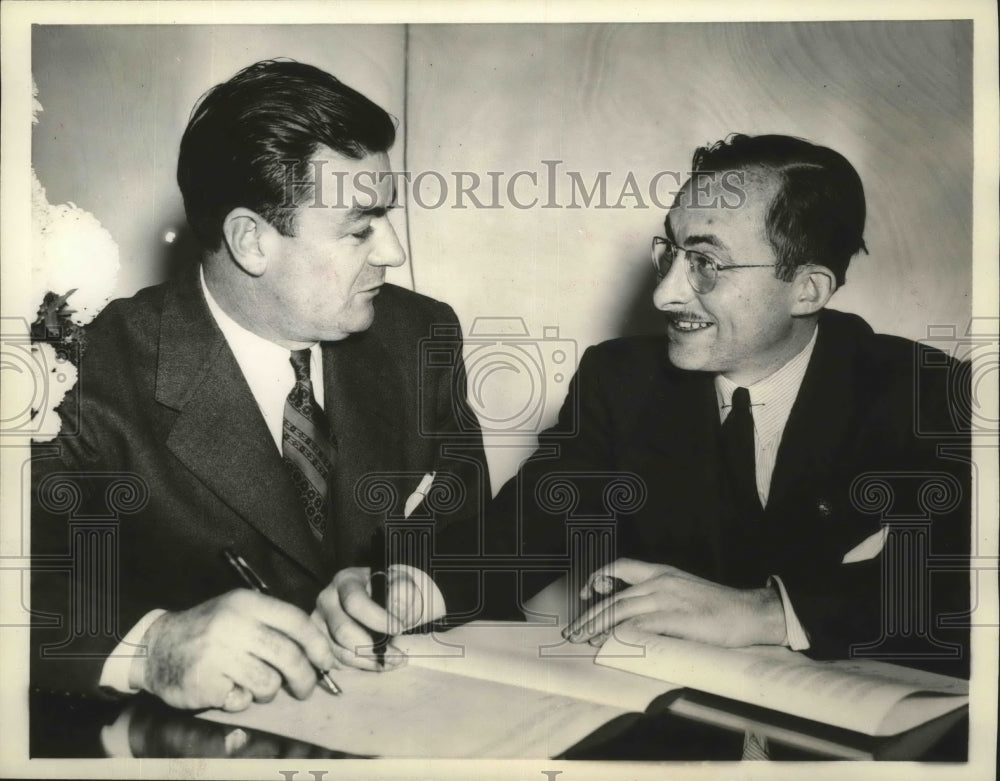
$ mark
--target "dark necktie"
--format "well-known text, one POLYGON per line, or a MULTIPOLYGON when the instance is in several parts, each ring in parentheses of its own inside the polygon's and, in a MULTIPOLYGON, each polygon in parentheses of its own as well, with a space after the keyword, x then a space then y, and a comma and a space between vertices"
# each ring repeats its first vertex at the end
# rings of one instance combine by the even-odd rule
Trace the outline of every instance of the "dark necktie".
MULTIPOLYGON (((739 386, 733 391, 731 411, 722 426, 722 449, 734 494, 734 499, 742 520, 752 520, 760 517, 762 511, 756 485, 755 445, 753 420, 748 389, 739 386)), ((747 731, 744 736, 742 760, 769 760, 767 738, 752 731, 747 731)), ((755 532, 750 538, 756 540, 755 532)))
POLYGON ((326 524, 328 489, 328 483, 336 458, 325 416, 315 399, 310 374, 310 349, 291 351, 290 361, 295 375, 295 384, 286 399, 282 429, 282 447, 283 457, 298 491, 311 531, 318 540, 323 540, 326 524))
POLYGON ((750 397, 747 388, 739 387, 734 390, 732 397, 732 409, 722 425, 722 450, 734 495, 734 499, 741 515, 753 517, 762 513, 756 482, 754 427, 750 404, 750 397))

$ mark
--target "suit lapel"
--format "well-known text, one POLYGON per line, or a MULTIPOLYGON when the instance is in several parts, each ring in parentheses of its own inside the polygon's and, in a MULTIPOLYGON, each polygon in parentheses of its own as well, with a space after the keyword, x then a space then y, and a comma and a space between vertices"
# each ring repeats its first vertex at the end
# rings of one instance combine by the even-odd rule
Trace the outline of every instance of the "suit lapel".
POLYGON ((323 344, 324 383, 324 405, 338 452, 332 485, 327 538, 338 566, 356 565, 360 554, 366 552, 372 534, 385 518, 385 512, 374 512, 355 494, 358 481, 370 474, 398 472, 406 469, 408 455, 403 449, 401 430, 413 416, 407 414, 405 399, 409 397, 401 386, 400 376, 385 348, 371 331, 341 341, 323 344))
POLYGON ((721 530, 719 520, 725 513, 718 449, 719 415, 712 374, 672 369, 665 352, 662 376, 649 384, 659 396, 643 408, 651 410, 650 416, 641 421, 648 448, 665 456, 660 463, 644 470, 648 474, 657 474, 666 503, 666 516, 660 525, 663 536, 669 536, 672 530, 685 526, 702 539, 706 533, 716 542, 721 530))
POLYGON ((179 412, 167 439, 167 447, 218 497, 289 556, 320 578, 326 577, 315 541, 309 534, 293 484, 287 474, 273 440, 240 369, 223 336, 212 319, 195 276, 172 287, 166 295, 161 326, 156 394, 157 401, 179 412))
POLYGON ((826 314, 820 322, 816 345, 788 419, 778 451, 768 502, 768 515, 775 518, 784 515, 780 510, 784 501, 795 493, 802 493, 802 487, 821 484, 834 466, 845 439, 853 428, 852 419, 857 403, 853 366, 855 358, 854 341, 840 334, 831 314, 826 314))

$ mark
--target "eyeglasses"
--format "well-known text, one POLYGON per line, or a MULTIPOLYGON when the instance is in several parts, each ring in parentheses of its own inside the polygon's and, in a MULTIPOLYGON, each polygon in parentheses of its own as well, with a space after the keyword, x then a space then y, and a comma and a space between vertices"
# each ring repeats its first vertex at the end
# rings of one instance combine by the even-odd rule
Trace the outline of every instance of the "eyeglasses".
POLYGON ((652 261, 659 282, 669 274, 675 260, 682 255, 686 261, 686 276, 693 289, 700 294, 706 294, 714 289, 720 271, 747 268, 773 268, 778 264, 761 264, 743 265, 723 264, 714 258, 702 252, 682 248, 665 237, 653 236, 651 250, 652 261))

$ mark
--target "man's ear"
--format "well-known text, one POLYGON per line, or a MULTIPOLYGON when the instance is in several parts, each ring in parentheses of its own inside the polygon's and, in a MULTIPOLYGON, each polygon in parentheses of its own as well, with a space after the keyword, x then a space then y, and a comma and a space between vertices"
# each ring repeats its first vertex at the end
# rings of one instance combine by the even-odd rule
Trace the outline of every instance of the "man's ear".
POLYGON ((837 288, 836 278, 833 272, 825 266, 812 264, 806 264, 797 268, 795 277, 793 281, 793 297, 792 314, 799 316, 811 315, 820 311, 827 303, 837 288))
POLYGON ((228 213, 223 222, 223 237, 233 259, 247 274, 257 277, 262 275, 267 267, 267 256, 262 240, 266 231, 270 230, 270 226, 258 213, 244 207, 237 207, 228 213))

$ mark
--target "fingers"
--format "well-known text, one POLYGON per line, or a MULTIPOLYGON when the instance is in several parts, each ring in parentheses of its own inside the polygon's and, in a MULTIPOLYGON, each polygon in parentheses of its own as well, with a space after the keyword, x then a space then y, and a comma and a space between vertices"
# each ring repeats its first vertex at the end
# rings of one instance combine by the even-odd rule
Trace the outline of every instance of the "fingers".
POLYGON ((627 626, 647 632, 683 638, 726 647, 760 644, 780 644, 785 636, 784 609, 779 596, 771 589, 740 590, 714 583, 672 568, 657 576, 643 581, 592 606, 563 631, 563 636, 572 642, 600 643, 600 636, 616 627, 627 626))
POLYGON ((374 651, 374 641, 371 633, 347 617, 333 629, 334 653, 340 666, 350 668, 372 671, 382 670, 374 651))
POLYGON ((357 669, 376 671, 380 669, 372 651, 373 641, 371 635, 365 630, 352 622, 346 615, 341 613, 340 618, 332 618, 328 621, 317 608, 312 617, 314 624, 324 632, 328 633, 334 660, 333 669, 357 669))
POLYGON ((424 603, 422 591, 412 577, 406 574, 396 572, 389 575, 389 596, 387 608, 389 615, 389 634, 394 636, 417 624, 424 614, 424 603))
POLYGON ((595 574, 591 575, 584 587, 581 589, 580 598, 586 600, 597 597, 608 597, 626 589, 631 585, 628 582, 605 574, 595 574))
MULTIPOLYGON (((295 697, 302 699, 309 695, 317 682, 316 668, 303 653, 301 646, 287 636, 267 626, 260 625, 250 647, 254 664, 247 663, 247 672, 253 675, 248 679, 234 678, 239 683, 249 688, 257 701, 271 701, 283 682, 287 683, 289 690, 295 697)), ((320 669, 327 670, 334 666, 335 658, 328 642, 321 636, 325 649, 324 662, 320 669)), ((318 634, 318 630, 310 622, 310 628, 318 634)))
POLYGON ((580 599, 589 599, 595 596, 607 596, 633 585, 674 570, 670 565, 657 564, 626 558, 622 558, 596 569, 589 577, 587 582, 581 590, 580 599))
POLYGON ((221 706, 222 709, 229 712, 236 712, 244 710, 248 707, 253 700, 253 696, 249 691, 238 685, 234 685, 226 695, 221 706))
POLYGON ((260 657, 278 667, 279 671, 293 673, 299 672, 307 666, 306 660, 320 670, 328 670, 333 666, 335 659, 328 640, 306 613, 293 605, 276 598, 244 590, 233 597, 236 609, 249 611, 258 623, 275 631, 268 633, 258 632, 254 641, 264 644, 261 650, 267 655, 260 657), (287 639, 294 642, 281 642, 287 639))
POLYGON ((367 583, 359 583, 353 580, 343 583, 338 590, 343 611, 355 622, 374 632, 386 634, 389 630, 390 617, 386 609, 376 603, 369 593, 367 583))
POLYGON ((282 676, 277 670, 256 657, 248 653, 232 655, 228 662, 225 675, 232 680, 238 689, 245 690, 254 700, 265 702, 272 700, 282 686, 282 676))
POLYGON ((309 695, 317 683, 317 669, 324 672, 339 666, 337 656, 325 632, 311 620, 309 616, 293 605, 265 595, 244 591, 232 597, 237 611, 252 607, 257 623, 249 648, 250 654, 265 665, 245 665, 242 671, 244 678, 235 678, 239 683, 246 687, 257 701, 268 701, 274 697, 283 679, 292 695, 302 700, 309 695))
POLYGON ((331 584, 321 592, 317 600, 317 609, 329 629, 330 635, 338 642, 338 638, 334 637, 337 627, 347 622, 358 624, 373 632, 386 633, 388 627, 389 617, 386 610, 373 601, 368 591, 369 581, 367 568, 353 568, 339 572, 331 584))
POLYGON ((315 613, 316 621, 324 626, 333 642, 333 652, 338 666, 372 671, 397 668, 406 660, 397 649, 385 655, 385 666, 380 666, 374 652, 373 633, 386 634, 389 627, 390 619, 388 612, 373 601, 368 592, 368 570, 364 568, 353 568, 339 572, 333 582, 319 596, 315 613))
POLYGON ((656 599, 647 594, 630 595, 630 590, 602 601, 588 609, 563 630, 563 636, 572 643, 588 642, 597 636, 609 634, 614 627, 622 622, 657 609, 656 599))
POLYGON ((335 665, 336 658, 325 634, 297 607, 274 598, 241 588, 182 612, 164 614, 152 624, 146 638, 149 652, 142 686, 175 707, 186 708, 222 707, 228 710, 243 710, 252 700, 267 701, 273 698, 285 680, 294 696, 306 697, 317 683, 315 667, 326 671, 335 665))

